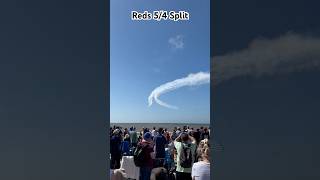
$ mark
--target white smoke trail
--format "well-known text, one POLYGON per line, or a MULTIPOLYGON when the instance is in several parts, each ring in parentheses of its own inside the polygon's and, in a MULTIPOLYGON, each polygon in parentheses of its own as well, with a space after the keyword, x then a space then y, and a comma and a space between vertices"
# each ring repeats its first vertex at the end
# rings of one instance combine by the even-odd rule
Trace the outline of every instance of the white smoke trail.
POLYGON ((256 77, 287 73, 297 72, 320 67, 320 38, 296 34, 297 33, 286 33, 285 35, 272 39, 264 39, 260 38, 253 41, 247 49, 231 53, 227 53, 226 55, 218 56, 212 58, 213 64, 213 83, 216 85, 234 78, 246 76, 256 77))
POLYGON ((161 85, 153 90, 149 96, 148 99, 149 106, 151 106, 153 104, 153 100, 160 105, 165 107, 173 109, 177 109, 178 107, 170 105, 164 102, 159 99, 159 96, 163 94, 177 89, 186 86, 196 86, 204 84, 210 83, 210 73, 204 72, 197 72, 199 73, 191 74, 190 74, 186 77, 178 79, 175 80, 161 85))
MULTIPOLYGON (((259 38, 251 42, 248 48, 236 52, 230 53, 220 56, 216 56, 212 58, 213 84, 217 85, 223 82, 239 77, 248 76, 255 77, 276 75, 277 74, 290 73, 302 71, 310 69, 320 69, 320 38, 292 33, 287 33, 282 36, 272 39, 267 39, 259 38)), ((210 83, 210 73, 199 72, 195 74, 191 74, 186 77, 169 82, 162 85, 153 90, 148 99, 150 107, 153 103, 153 100, 160 105, 170 108, 176 109, 178 107, 167 104, 158 99, 160 95, 184 86, 195 86, 207 83, 210 83)))

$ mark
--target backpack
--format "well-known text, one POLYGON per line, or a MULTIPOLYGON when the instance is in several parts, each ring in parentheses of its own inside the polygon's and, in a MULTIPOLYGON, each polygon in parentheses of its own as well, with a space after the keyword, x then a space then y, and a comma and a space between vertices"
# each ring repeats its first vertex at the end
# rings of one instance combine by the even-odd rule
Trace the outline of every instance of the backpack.
POLYGON ((191 168, 192 166, 192 159, 191 144, 182 144, 182 147, 180 153, 180 166, 184 168, 191 168))
POLYGON ((139 144, 135 150, 133 156, 134 156, 133 160, 134 158, 134 162, 137 167, 139 167, 143 166, 144 162, 145 156, 144 148, 145 146, 139 144))

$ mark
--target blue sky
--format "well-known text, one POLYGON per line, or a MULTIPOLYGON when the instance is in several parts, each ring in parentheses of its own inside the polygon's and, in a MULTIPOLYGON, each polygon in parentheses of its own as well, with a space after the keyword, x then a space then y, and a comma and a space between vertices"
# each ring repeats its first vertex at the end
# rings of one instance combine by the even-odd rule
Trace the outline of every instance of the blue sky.
POLYGON ((110 122, 165 122, 208 123, 210 116, 210 93, 210 89, 208 84, 196 87, 188 87, 179 89, 161 96, 160 99, 168 103, 179 107, 178 111, 155 104, 148 108, 148 97, 152 90, 160 85, 173 80, 184 77, 191 73, 196 73, 202 71, 209 72, 210 58, 210 11, 209 0, 184 2, 180 1, 147 1, 111 0, 110 40, 110 62, 110 122), (190 12, 190 20, 177 22, 171 21, 131 21, 130 14, 132 10, 139 11, 168 10, 184 10, 190 12), (181 43, 177 46, 169 42, 178 42, 181 43))

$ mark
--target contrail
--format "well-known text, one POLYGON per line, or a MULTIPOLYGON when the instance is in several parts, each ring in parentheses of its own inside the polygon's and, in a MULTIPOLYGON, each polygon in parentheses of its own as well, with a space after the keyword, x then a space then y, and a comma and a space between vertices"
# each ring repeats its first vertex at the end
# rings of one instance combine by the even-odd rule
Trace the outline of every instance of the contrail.
POLYGON ((292 33, 287 33, 277 38, 269 39, 258 38, 252 41, 248 48, 238 51, 220 56, 216 56, 212 58, 213 79, 213 84, 216 85, 229 80, 239 77, 249 76, 252 77, 268 76, 278 74, 297 72, 312 69, 320 68, 320 38, 292 33))
MULTIPOLYGON (((241 50, 212 58, 212 81, 215 86, 235 78, 248 76, 252 77, 269 76, 280 74, 298 72, 313 69, 320 69, 320 38, 318 37, 308 36, 295 33, 287 33, 277 38, 268 39, 264 38, 258 38, 252 41, 246 49, 241 50)), ((159 96, 170 91, 177 89, 184 86, 195 86, 203 84, 210 83, 210 73, 202 72, 190 74, 186 77, 166 83, 154 89, 148 98, 149 106, 153 105, 153 100, 160 105, 177 110, 177 107, 168 104, 159 100, 159 96)))
POLYGON ((164 102, 159 99, 159 96, 163 94, 177 89, 186 86, 196 86, 210 83, 210 73, 206 72, 197 72, 199 73, 191 74, 190 74, 186 77, 181 78, 161 85, 153 90, 149 96, 148 99, 149 106, 151 106, 153 104, 153 100, 160 105, 165 107, 173 109, 177 109, 178 107, 171 105, 168 104, 164 102))

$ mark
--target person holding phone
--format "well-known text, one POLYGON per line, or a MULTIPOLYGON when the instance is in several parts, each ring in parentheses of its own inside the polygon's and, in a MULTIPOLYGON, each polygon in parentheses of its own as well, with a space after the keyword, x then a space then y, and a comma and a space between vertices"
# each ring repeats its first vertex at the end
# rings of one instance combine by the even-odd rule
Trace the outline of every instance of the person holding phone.
POLYGON ((192 166, 194 162, 195 158, 196 146, 196 141, 193 137, 188 135, 188 133, 182 132, 176 139, 174 142, 174 145, 177 151, 177 159, 176 176, 176 180, 192 180, 191 174, 192 170, 192 166))

